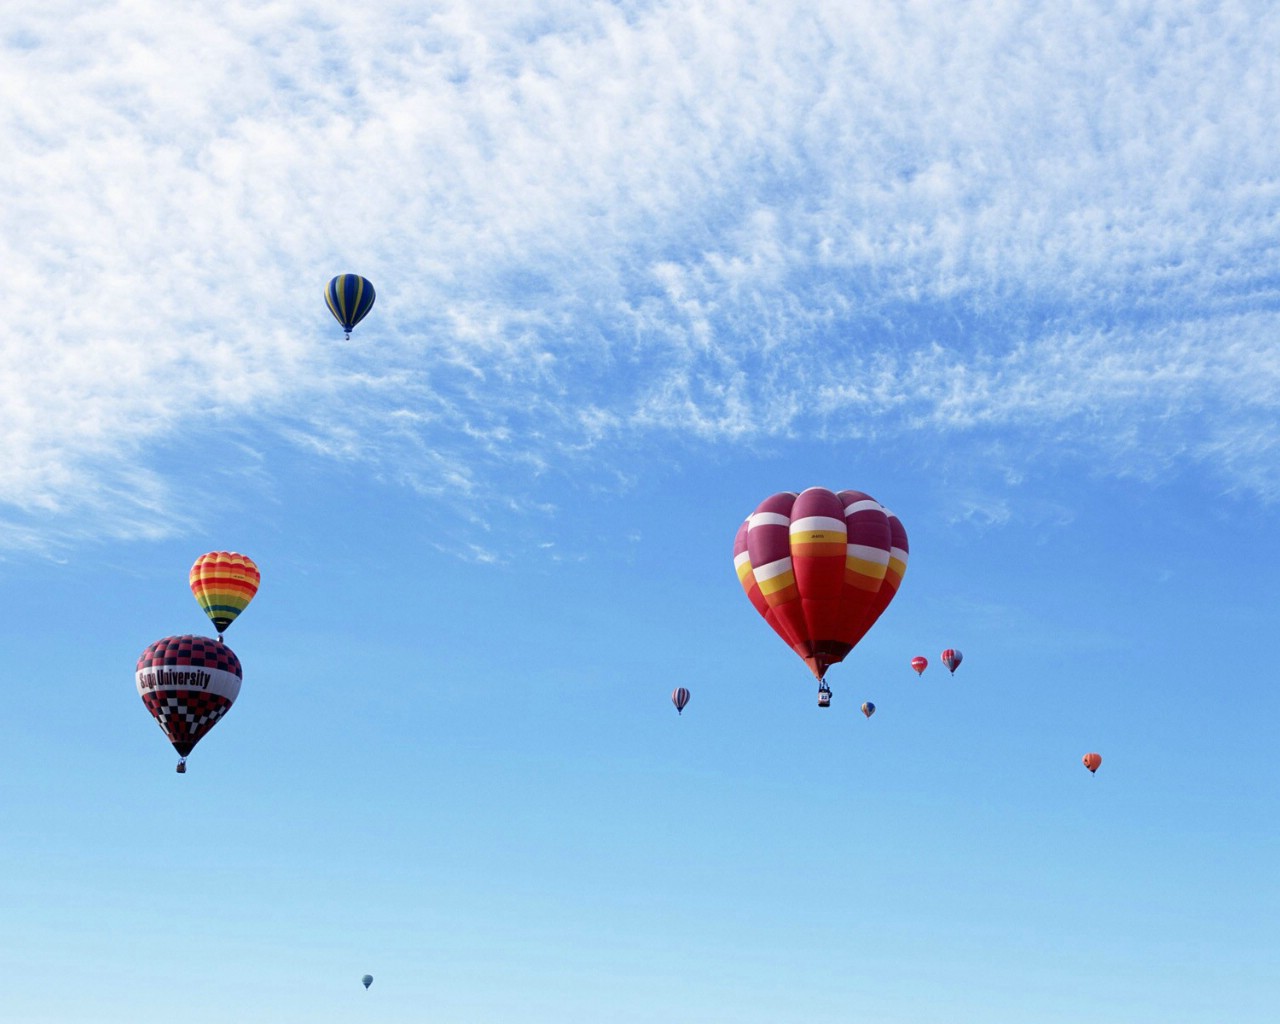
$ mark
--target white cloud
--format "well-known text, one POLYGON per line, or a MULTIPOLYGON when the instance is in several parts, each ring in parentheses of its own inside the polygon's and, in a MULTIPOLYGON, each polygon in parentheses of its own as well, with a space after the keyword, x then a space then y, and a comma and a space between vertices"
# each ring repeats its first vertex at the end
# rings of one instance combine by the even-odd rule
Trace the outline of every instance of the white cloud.
POLYGON ((8 18, 0 84, 13 100, 0 115, 0 246, 9 296, 0 351, 0 498, 23 529, 142 533, 173 529, 173 487, 155 453, 189 438, 253 433, 361 464, 428 494, 477 489, 511 467, 533 476, 594 458, 608 475, 610 454, 652 435, 747 443, 819 423, 833 435, 1023 431, 1037 451, 1089 448, 1120 473, 1189 459, 1214 468, 1226 486, 1280 498, 1274 446, 1279 402, 1279 130, 1270 71, 1280 32, 1264 5, 1232 4, 1189 12, 1183 4, 856 4, 805 10, 779 2, 436 4, 294 2, 168 6, 135 2, 41 5, 8 18), (375 312, 346 344, 319 300, 324 281, 343 270, 366 274, 380 291, 375 312))

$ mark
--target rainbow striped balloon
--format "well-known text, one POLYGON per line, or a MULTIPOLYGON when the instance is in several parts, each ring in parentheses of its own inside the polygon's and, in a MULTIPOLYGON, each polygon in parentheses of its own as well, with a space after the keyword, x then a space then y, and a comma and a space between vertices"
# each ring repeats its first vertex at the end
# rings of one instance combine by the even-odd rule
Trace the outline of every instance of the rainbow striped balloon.
POLYGON ((235 552, 215 551, 200 556, 192 566, 189 576, 190 588, 198 603, 221 635, 246 607, 258 591, 260 583, 260 573, 255 563, 247 556, 235 552))

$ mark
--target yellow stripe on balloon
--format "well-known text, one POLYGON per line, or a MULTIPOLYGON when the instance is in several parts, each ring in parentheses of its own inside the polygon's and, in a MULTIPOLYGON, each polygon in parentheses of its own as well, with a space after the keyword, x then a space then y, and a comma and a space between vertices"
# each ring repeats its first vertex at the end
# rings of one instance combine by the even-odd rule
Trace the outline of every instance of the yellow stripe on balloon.
POLYGON ((842 539, 832 542, 792 543, 791 548, 793 556, 800 558, 832 558, 839 559, 845 555, 845 545, 842 539))
POLYGON ((848 555, 845 563, 846 569, 853 573, 864 576, 877 582, 883 580, 888 569, 888 565, 884 562, 873 561, 848 555))
POLYGON ((889 561, 890 571, 900 578, 904 575, 907 564, 907 560, 905 554, 899 549, 894 549, 889 561))
POLYGON ((758 580, 761 591, 767 598, 771 597, 788 588, 795 588, 795 574, 790 568, 784 572, 763 580, 758 580))

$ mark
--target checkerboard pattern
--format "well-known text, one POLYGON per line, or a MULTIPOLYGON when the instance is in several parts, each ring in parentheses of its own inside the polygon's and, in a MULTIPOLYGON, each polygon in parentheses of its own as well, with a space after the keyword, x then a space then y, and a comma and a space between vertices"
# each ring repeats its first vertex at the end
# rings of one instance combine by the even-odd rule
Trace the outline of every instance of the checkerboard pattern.
MULTIPOLYGON (((185 758, 199 741, 231 707, 232 701, 224 696, 198 689, 160 687, 141 694, 146 707, 156 720, 180 756, 185 758)), ((217 669, 243 679, 242 667, 235 653, 219 640, 193 635, 168 636, 151 644, 144 650, 137 663, 137 671, 152 668, 174 668, 217 669)))
POLYGON ((192 635, 166 637, 149 645, 141 655, 136 666, 137 670, 155 667, 174 667, 187 666, 219 669, 230 672, 243 680, 241 664, 232 650, 219 640, 192 635))
POLYGON ((231 702, 222 697, 197 690, 167 690, 147 693, 141 698, 180 756, 186 757, 203 736, 231 708, 231 702))

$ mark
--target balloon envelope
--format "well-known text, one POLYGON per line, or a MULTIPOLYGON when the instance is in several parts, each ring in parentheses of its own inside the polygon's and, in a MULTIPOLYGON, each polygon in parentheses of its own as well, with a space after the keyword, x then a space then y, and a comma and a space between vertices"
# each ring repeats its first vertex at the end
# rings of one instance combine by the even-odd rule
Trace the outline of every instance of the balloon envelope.
POLYGON ((185 758, 202 738, 227 712, 238 695, 242 680, 242 668, 236 655, 222 641, 193 635, 168 636, 151 644, 143 652, 136 665, 135 680, 139 695, 180 756, 185 758))
POLYGON ((869 718, 876 712, 876 706, 870 702, 866 702, 862 704, 861 709, 865 717, 869 718))
POLYGON ((672 691, 671 699, 678 712, 682 713, 684 707, 688 704, 691 695, 689 689, 682 687, 678 687, 672 691))
POLYGON ((373 981, 373 976, 367 974, 362 977, 362 982, 367 991, 368 987, 369 988, 373 981))
POLYGON ((784 491, 764 500, 738 529, 733 552, 739 581, 753 606, 821 681, 830 666, 841 661, 873 625, 896 594, 906 568, 908 553, 907 533, 898 518, 864 492, 848 490, 836 493, 822 488, 810 488, 799 494, 784 491))
POLYGON ((920 676, 927 667, 928 663, 926 658, 922 656, 917 656, 911 659, 911 666, 916 672, 920 676))
POLYGON ((1101 754, 1091 752, 1083 756, 1082 761, 1084 765, 1091 773, 1095 773, 1102 762, 1101 754))
POLYGON ((374 303, 376 294, 373 284, 357 274, 344 274, 334 277, 328 284, 325 294, 326 302, 331 312, 341 325, 349 340, 352 329, 368 314, 374 303))
POLYGON ((189 572, 189 585, 197 601, 221 635, 250 602, 260 587, 260 573, 257 566, 249 557, 235 552, 215 551, 199 556, 189 572))
POLYGON ((942 652, 941 659, 944 665, 950 670, 951 674, 955 673, 956 669, 961 663, 963 659, 963 655, 959 650, 947 649, 942 652))

